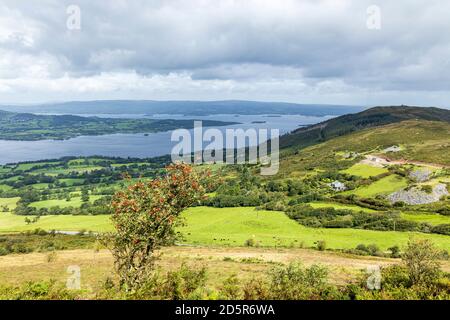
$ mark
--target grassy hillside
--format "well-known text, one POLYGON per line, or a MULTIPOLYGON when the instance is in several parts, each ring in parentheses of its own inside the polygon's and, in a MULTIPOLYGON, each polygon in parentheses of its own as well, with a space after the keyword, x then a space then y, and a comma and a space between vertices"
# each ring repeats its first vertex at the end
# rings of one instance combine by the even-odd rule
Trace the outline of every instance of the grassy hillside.
POLYGON ((322 142, 333 138, 369 128, 376 127, 408 120, 421 120, 450 122, 450 110, 445 109, 401 106, 395 106, 391 107, 376 107, 354 114, 348 114, 314 125, 298 129, 280 138, 280 147, 293 147, 300 148, 322 142))
MULTIPOLYGON (((358 161, 354 159, 344 159, 340 154, 351 151, 361 154, 368 153, 382 153, 384 149, 394 145, 402 145, 402 150, 398 152, 385 154, 383 155, 392 159, 402 159, 440 164, 450 167, 450 123, 441 121, 409 120, 378 127, 366 129, 329 140, 300 150, 296 147, 285 150, 282 154, 282 159, 280 167, 280 174, 284 176, 291 176, 291 173, 308 171, 320 169, 347 169, 358 161)), ((349 170, 348 173, 364 177, 373 175, 375 171, 383 171, 376 168, 366 171, 367 167, 358 165, 349 170)))

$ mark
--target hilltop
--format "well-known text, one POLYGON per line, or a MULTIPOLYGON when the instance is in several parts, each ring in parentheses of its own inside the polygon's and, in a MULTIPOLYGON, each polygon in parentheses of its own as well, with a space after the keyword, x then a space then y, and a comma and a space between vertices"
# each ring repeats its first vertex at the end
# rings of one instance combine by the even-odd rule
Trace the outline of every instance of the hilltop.
POLYGON ((390 107, 376 107, 357 113, 344 115, 310 126, 298 129, 289 134, 282 136, 280 140, 280 146, 283 148, 290 147, 301 148, 319 143, 354 132, 408 120, 416 120, 439 121, 450 122, 450 110, 431 107, 392 106, 390 107))

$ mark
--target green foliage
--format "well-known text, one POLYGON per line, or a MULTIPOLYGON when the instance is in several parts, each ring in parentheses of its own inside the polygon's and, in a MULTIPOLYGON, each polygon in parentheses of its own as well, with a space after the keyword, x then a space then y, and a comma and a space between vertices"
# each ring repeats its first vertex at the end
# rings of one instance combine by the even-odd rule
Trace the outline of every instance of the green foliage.
POLYGON ((330 289, 328 283, 328 271, 326 268, 319 265, 313 265, 309 267, 304 267, 299 263, 292 263, 285 267, 276 267, 270 272, 269 281, 269 285, 270 299, 281 300, 301 300, 306 299, 310 300, 321 299, 325 299, 329 298, 330 289))
POLYGON ((51 281, 28 282, 20 286, 9 287, 5 286, 0 286, 0 300, 72 300, 76 299, 80 295, 80 291, 69 290, 65 288, 62 284, 58 284, 54 281, 50 280, 51 281))
POLYGON ((404 263, 408 271, 409 279, 413 285, 428 284, 432 283, 436 279, 438 278, 440 272, 439 251, 434 246, 432 242, 428 240, 422 240, 410 240, 407 245, 402 257, 404 263))
POLYGON ((6 235, 0 236, 0 256, 9 254, 18 253, 41 252, 52 252, 56 250, 76 249, 85 248, 92 248, 97 238, 89 234, 81 235, 72 235, 58 234, 50 232, 50 233, 40 229, 35 229, 36 230, 27 233, 6 235))
POLYGON ((254 247, 256 245, 256 241, 252 238, 250 238, 246 240, 244 244, 245 246, 250 247, 254 247))
POLYGON ((317 250, 321 251, 325 251, 326 249, 326 241, 322 240, 320 240, 316 242, 316 246, 317 250))
POLYGON ((431 185, 422 185, 421 188, 421 190, 429 194, 431 194, 433 191, 433 189, 431 185))

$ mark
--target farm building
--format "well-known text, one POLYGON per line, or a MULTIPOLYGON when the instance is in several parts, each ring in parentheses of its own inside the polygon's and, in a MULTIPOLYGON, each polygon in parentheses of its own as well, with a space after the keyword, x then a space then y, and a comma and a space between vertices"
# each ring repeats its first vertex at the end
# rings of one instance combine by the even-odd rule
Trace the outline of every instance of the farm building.
POLYGON ((336 181, 333 182, 329 184, 331 188, 332 188, 336 191, 342 191, 346 190, 346 188, 345 184, 341 182, 336 180, 336 181))

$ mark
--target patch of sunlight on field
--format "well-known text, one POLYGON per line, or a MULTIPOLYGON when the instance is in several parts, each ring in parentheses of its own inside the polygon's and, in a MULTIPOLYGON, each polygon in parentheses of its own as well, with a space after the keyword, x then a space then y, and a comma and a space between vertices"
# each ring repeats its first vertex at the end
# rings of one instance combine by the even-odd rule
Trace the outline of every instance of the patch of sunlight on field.
POLYGON ((433 225, 446 224, 450 224, 450 216, 446 216, 434 213, 426 214, 407 213, 403 213, 402 212, 401 217, 407 220, 414 221, 420 223, 429 223, 433 225))
POLYGON ((359 211, 370 212, 375 212, 375 210, 358 206, 357 205, 345 204, 338 203, 332 202, 310 202, 312 203, 307 203, 314 208, 327 208, 331 207, 335 209, 359 211))
MULTIPOLYGON (((38 209, 45 208, 49 208, 53 207, 58 206, 61 208, 71 207, 75 207, 77 208, 81 206, 83 202, 82 203, 81 197, 72 197, 70 201, 66 201, 65 199, 57 200, 59 199, 44 200, 31 203, 30 206, 38 209)), ((97 195, 90 195, 89 200, 91 203, 101 198, 103 196, 97 195)))
POLYGON ((13 189, 11 186, 3 184, 0 184, 0 191, 9 191, 13 189))
POLYGON ((349 191, 343 192, 346 194, 354 194, 361 197, 373 197, 377 195, 387 195, 391 193, 395 192, 407 186, 407 180, 404 178, 397 175, 390 175, 379 180, 367 186, 361 187, 357 189, 349 191))
POLYGON ((359 176, 363 178, 368 178, 372 176, 376 176, 387 172, 389 171, 385 168, 372 166, 365 164, 356 164, 351 167, 340 172, 345 173, 351 175, 359 176))
MULTIPOLYGON (((448 250, 450 246, 450 237, 442 235, 406 232, 391 232, 351 229, 341 229, 307 228, 290 219, 283 212, 269 211, 258 211, 251 207, 241 208, 224 208, 194 207, 185 211, 182 215, 186 224, 178 229, 184 236, 184 242, 188 244, 223 246, 244 246, 246 240, 253 239, 262 246, 268 247, 283 246, 301 246, 312 247, 317 240, 325 240, 328 248, 355 248, 359 243, 368 244, 374 243, 384 250, 394 245, 405 245, 411 236, 430 239, 438 246, 448 250)), ((24 220, 26 216, 20 216, 9 213, 0 213, 0 233, 8 233, 21 232, 38 228, 46 230, 76 231, 85 230, 97 232, 113 231, 109 215, 88 216, 56 215, 42 216, 38 222, 27 225, 24 220)))
POLYGON ((97 232, 112 231, 112 226, 108 215, 100 215, 92 216, 80 215, 76 216, 70 215, 53 215, 41 216, 37 223, 25 224, 25 216, 16 215, 9 213, 0 213, 0 233, 12 233, 33 230, 38 228, 46 230, 75 231, 85 230, 97 232))
POLYGON ((251 207, 241 208, 225 208, 193 207, 183 213, 187 224, 180 228, 188 244, 243 246, 246 240, 252 238, 262 246, 284 246, 304 244, 309 247, 314 246, 314 241, 325 240, 328 248, 355 248, 359 243, 368 244, 374 243, 384 250, 394 245, 405 245, 411 236, 430 239, 438 246, 446 249, 450 249, 450 236, 407 232, 395 232, 349 229, 307 228, 290 219, 283 212, 269 211, 258 211, 251 207))
POLYGON ((15 197, 11 198, 0 198, 0 213, 2 209, 1 208, 5 206, 11 210, 15 208, 17 203, 20 199, 19 197, 15 197))

